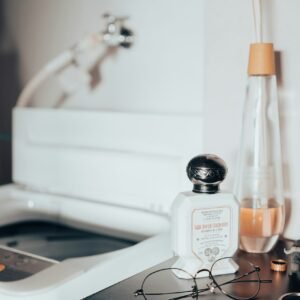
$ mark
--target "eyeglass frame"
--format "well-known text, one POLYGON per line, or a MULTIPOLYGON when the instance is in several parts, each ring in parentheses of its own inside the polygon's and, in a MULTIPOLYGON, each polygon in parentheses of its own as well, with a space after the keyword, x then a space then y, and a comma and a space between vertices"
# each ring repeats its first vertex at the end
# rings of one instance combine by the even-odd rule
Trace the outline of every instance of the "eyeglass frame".
POLYGON ((184 299, 189 297, 198 299, 199 294, 208 291, 210 291, 212 294, 217 287, 221 293, 231 299, 236 300, 251 300, 256 298, 260 291, 261 283, 272 283, 271 279, 264 280, 260 278, 259 273, 262 269, 258 266, 256 266, 248 260, 244 259, 246 261, 253 267, 253 270, 245 273, 241 276, 228 281, 221 284, 220 286, 217 282, 212 274, 212 270, 215 264, 221 260, 226 259, 238 259, 234 257, 223 257, 216 260, 212 265, 210 269, 201 269, 196 272, 194 276, 190 274, 190 273, 183 269, 177 268, 171 268, 173 267, 159 269, 152 272, 146 275, 141 285, 141 288, 135 291, 134 294, 135 297, 139 296, 143 296, 144 299, 147 300, 147 296, 153 296, 182 293, 191 293, 186 295, 168 299, 171 300, 177 300, 184 299), (148 278, 156 273, 164 271, 169 271, 167 270, 173 271, 171 270, 175 270, 186 273, 190 276, 194 283, 191 291, 186 291, 163 293, 150 293, 145 294, 143 288, 145 283, 148 278), (228 294, 220 287, 227 284, 235 283, 237 279, 240 279, 253 273, 255 271, 259 280, 253 280, 237 281, 240 282, 256 282, 259 284, 257 290, 255 294, 249 298, 236 298, 228 294), (199 289, 196 281, 198 275, 202 272, 208 272, 208 278, 211 280, 210 287, 207 284, 208 287, 204 289, 199 289), (216 286, 212 286, 213 283, 216 286))

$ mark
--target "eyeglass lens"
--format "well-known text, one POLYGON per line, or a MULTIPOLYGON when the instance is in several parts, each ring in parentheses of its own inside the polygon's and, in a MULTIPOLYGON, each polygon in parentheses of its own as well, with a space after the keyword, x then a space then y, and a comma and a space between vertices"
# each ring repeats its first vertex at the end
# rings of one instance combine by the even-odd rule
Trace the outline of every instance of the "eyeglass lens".
POLYGON ((224 258, 216 261, 212 266, 211 271, 214 281, 221 291, 222 293, 235 299, 242 300, 250 299, 255 297, 258 293, 260 288, 259 275, 254 265, 246 260, 237 258, 224 258))
MULTIPOLYGON (((142 289, 147 300, 165 300, 185 296, 193 295, 193 288, 195 291, 195 281, 192 275, 182 270, 170 269, 163 269, 149 275, 145 280, 143 284, 142 289), (188 279, 178 279, 175 273, 178 272, 182 272, 183 277, 188 279)), ((187 300, 190 297, 186 297, 187 300)))

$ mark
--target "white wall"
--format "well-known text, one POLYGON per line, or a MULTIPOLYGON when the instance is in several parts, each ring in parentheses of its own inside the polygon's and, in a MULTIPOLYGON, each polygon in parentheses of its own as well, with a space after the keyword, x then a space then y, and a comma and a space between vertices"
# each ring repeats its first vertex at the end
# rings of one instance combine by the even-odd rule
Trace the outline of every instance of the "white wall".
MULTIPOLYGON (((154 1, 136 0, 123 1, 117 0, 106 1, 90 0, 54 0, 49 1, 31 0, 18 1, 12 0, 7 1, 8 21, 10 25, 12 38, 19 50, 22 82, 26 82, 45 62, 89 33, 103 30, 104 22, 102 18, 103 13, 110 12, 116 15, 124 15, 130 17, 128 24, 135 32, 136 40, 133 47, 129 50, 121 49, 116 55, 105 60, 101 67, 102 83, 96 91, 95 97, 84 102, 83 106, 125 111, 136 111, 178 113, 196 113, 201 111, 203 84, 203 17, 202 1, 192 0, 187 6, 184 0, 168 1, 152 0, 154 1)), ((39 103, 41 104, 44 97, 40 96, 39 103)))
MULTIPOLYGON (((115 110, 166 113, 203 114, 205 118, 204 133, 205 151, 219 154, 228 162, 230 174, 226 187, 232 188, 240 132, 242 108, 245 92, 248 45, 253 41, 252 24, 252 9, 250 0, 201 0, 166 0, 162 1, 156 0, 47 0, 6 0, 9 27, 14 44, 19 49, 21 77, 24 84, 45 62, 86 34, 103 28, 101 16, 106 11, 131 17, 129 23, 136 34, 136 41, 132 49, 122 50, 114 57, 110 58, 101 66, 102 84, 95 92, 94 98, 85 101, 84 106, 115 110)), ((287 194, 294 199, 300 198, 300 185, 298 184, 300 159, 298 154, 300 149, 298 128, 300 124, 300 86, 299 82, 300 74, 299 59, 300 40, 298 29, 300 25, 299 12, 300 0, 262 0, 264 9, 263 19, 265 41, 274 41, 275 49, 280 52, 280 65, 279 90, 282 136, 287 194)), ((195 143, 203 141, 197 141, 197 128, 192 128, 195 132, 195 143)), ((43 102, 44 96, 39 96, 39 104, 43 102)))

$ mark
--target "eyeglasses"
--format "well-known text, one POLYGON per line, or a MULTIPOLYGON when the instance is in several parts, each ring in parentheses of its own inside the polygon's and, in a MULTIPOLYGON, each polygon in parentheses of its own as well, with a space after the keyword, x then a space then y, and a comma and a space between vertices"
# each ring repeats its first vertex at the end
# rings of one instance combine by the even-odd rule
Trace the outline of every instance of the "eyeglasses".
POLYGON ((142 296, 146 300, 176 300, 193 298, 198 300, 201 293, 209 292, 214 294, 220 292, 230 298, 236 300, 248 300, 255 299, 259 293, 260 289, 262 283, 271 283, 273 280, 264 280, 260 279, 260 268, 254 265, 250 262, 240 258, 226 257, 216 260, 213 264, 210 269, 202 269, 198 271, 193 275, 183 269, 175 268, 166 268, 157 270, 147 275, 144 279, 139 290, 134 293, 135 296, 142 296), (229 269, 231 270, 231 274, 223 274, 229 269), (185 278, 187 279, 178 279, 178 277, 185 278))

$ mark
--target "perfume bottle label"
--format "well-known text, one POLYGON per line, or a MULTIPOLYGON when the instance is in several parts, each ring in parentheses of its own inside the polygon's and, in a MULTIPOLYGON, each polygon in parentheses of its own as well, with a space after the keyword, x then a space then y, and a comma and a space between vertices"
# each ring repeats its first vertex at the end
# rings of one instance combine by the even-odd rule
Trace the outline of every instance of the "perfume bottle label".
POLYGON ((192 212, 192 252, 198 257, 202 260, 205 266, 209 266, 217 259, 223 256, 223 255, 229 247, 230 240, 231 216, 231 212, 230 207, 217 207, 219 208, 207 209, 197 209, 192 212))

